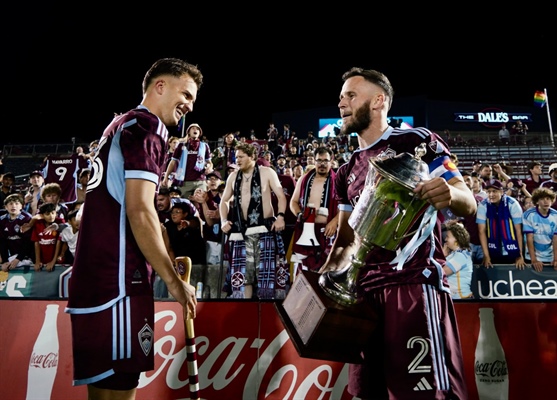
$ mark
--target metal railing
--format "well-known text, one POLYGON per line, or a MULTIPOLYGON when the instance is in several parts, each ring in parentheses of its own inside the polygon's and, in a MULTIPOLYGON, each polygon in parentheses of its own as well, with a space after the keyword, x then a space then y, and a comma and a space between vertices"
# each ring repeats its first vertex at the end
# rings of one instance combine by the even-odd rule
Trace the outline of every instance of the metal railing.
POLYGON ((2 153, 3 158, 14 157, 38 157, 57 154, 73 153, 78 146, 82 146, 86 151, 88 144, 58 143, 54 144, 3 144, 2 153))

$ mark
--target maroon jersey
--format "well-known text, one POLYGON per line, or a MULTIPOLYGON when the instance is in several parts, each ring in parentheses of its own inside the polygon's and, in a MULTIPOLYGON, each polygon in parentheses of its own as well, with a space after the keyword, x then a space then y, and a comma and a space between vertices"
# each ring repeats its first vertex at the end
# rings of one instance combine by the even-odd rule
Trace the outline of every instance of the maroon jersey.
POLYGON ((126 215, 125 196, 125 179, 141 179, 151 181, 158 185, 164 160, 168 137, 167 129, 160 119, 145 108, 141 107, 117 116, 105 130, 99 144, 98 152, 92 164, 92 174, 87 189, 87 199, 84 205, 69 291, 69 298, 66 312, 82 314, 100 311, 108 308, 126 296, 152 295, 152 277, 153 271, 140 250, 133 235, 126 215))
POLYGON ((0 252, 3 262, 7 262, 10 256, 19 255, 17 257, 20 261, 26 258, 34 258, 34 252, 31 245, 31 230, 24 233, 22 231, 22 226, 31 220, 31 215, 23 210, 16 218, 12 219, 9 213, 0 216, 0 252))
MULTIPOLYGON (((419 128, 404 130, 389 127, 382 137, 368 147, 356 150, 345 167, 339 168, 335 181, 336 195, 339 202, 339 210, 352 211, 364 189, 369 165, 368 160, 373 157, 393 157, 399 154, 406 153, 415 154, 415 148, 425 142, 427 151, 421 160, 428 164, 431 178, 440 176, 448 180, 461 174, 449 158, 449 151, 444 141, 436 134, 424 128, 419 128)), ((440 240, 440 225, 438 220, 438 227, 433 230, 434 241, 429 237, 420 245, 405 263, 401 270, 395 269, 396 265, 391 264, 397 255, 397 251, 392 251, 377 247, 370 249, 366 259, 366 265, 362 268, 360 273, 361 287, 366 288, 380 287, 396 283, 427 283, 441 288, 446 286, 443 280, 441 265, 445 261, 440 240)), ((401 241, 400 249, 404 248, 405 244, 409 242, 413 235, 401 241)), ((420 217, 414 228, 422 221, 420 217)))
MULTIPOLYGON (((202 204, 194 202, 193 204, 197 210, 200 217, 203 222, 202 231, 203 229, 203 239, 206 241, 218 242, 219 244, 221 241, 222 233, 220 225, 220 220, 211 226, 207 223, 207 219, 203 210, 202 204)), ((207 200, 206 202, 209 210, 218 210, 220 202, 220 195, 217 191, 217 194, 213 194, 213 192, 209 191, 207 193, 207 200)))
MULTIPOLYGON (((287 226, 294 226, 296 222, 296 217, 291 211, 289 206, 290 200, 294 192, 296 184, 295 180, 292 176, 277 174, 285 195, 287 202, 287 206, 285 211, 285 215, 284 219, 287 226)), ((280 210, 278 208, 278 199, 272 191, 271 197, 273 208, 275 212, 275 216, 280 210)))
POLYGON ((525 183, 526 188, 530 194, 532 194, 534 190, 541 186, 546 180, 540 177, 538 182, 536 182, 531 176, 523 180, 524 185, 525 183))
POLYGON ((43 172, 44 174, 45 183, 58 183, 62 190, 60 202, 69 203, 76 202, 77 198, 78 173, 83 168, 88 168, 89 164, 85 158, 75 153, 70 155, 54 156, 48 156, 43 172))
POLYGON ((200 140, 190 140, 185 143, 180 143, 176 148, 172 156, 172 160, 175 160, 179 165, 181 161, 183 152, 187 150, 187 159, 185 169, 185 177, 183 181, 179 180, 177 175, 174 183, 180 187, 185 181, 203 181, 206 179, 205 175, 205 171, 203 167, 207 161, 211 160, 211 154, 209 145, 205 143, 202 144, 200 140))

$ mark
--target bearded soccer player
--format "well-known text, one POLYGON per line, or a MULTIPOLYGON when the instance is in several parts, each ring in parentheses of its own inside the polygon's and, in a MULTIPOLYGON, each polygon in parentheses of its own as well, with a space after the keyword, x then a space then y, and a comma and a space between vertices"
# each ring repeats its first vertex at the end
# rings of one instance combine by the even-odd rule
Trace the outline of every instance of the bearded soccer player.
POLYGON ((454 309, 447 280, 441 267, 445 260, 440 239, 439 220, 435 230, 419 229, 423 222, 432 227, 439 210, 448 206, 455 215, 464 216, 476 212, 476 202, 455 165, 450 162, 450 151, 441 137, 425 128, 403 130, 389 126, 387 116, 393 100, 394 91, 389 79, 382 73, 371 69, 352 68, 343 75, 343 84, 338 105, 343 122, 342 134, 357 133, 359 146, 345 167, 340 167, 335 180, 336 195, 339 202, 339 226, 336 239, 326 264, 321 268, 322 278, 333 278, 334 272, 348 265, 357 248, 361 247, 362 239, 347 221, 366 188, 366 177, 370 174, 370 182, 376 182, 376 171, 368 169, 370 157, 393 157, 405 153, 415 154, 415 148, 425 145, 426 152, 421 158, 428 166, 430 179, 417 183, 413 190, 415 196, 428 203, 428 211, 421 215, 412 230, 418 233, 416 245, 411 244, 412 235, 402 240, 397 250, 388 250, 376 245, 367 252, 356 285, 357 296, 375 310, 379 317, 376 328, 362 349, 363 364, 350 364, 349 393, 363 399, 468 399, 464 376, 462 354, 454 309))

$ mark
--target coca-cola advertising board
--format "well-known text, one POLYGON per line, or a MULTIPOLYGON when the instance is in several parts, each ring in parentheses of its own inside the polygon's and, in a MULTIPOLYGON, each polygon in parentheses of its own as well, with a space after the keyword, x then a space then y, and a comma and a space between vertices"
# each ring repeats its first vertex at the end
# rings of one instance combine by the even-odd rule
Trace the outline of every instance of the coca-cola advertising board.
MULTIPOLYGON (((206 300, 199 302, 195 328, 200 399, 243 399, 248 400, 283 399, 355 400, 347 391, 348 364, 300 358, 283 325, 272 302, 206 300)), ((557 302, 460 301, 455 304, 463 348, 466 378, 471 400, 480 400, 476 386, 477 372, 494 381, 502 378, 502 362, 506 363, 509 400, 547 398, 557 380, 557 302), (480 352, 488 355, 476 363, 481 308, 493 309, 494 327, 504 352, 504 360, 489 360, 489 351, 480 352)), ((39 360, 48 360, 49 374, 54 370, 52 360, 57 360, 50 399, 59 400, 86 398, 86 387, 72 387, 72 365, 70 317, 63 312, 66 300, 1 299, 0 304, 0 323, 3 338, 0 342, 0 399, 26 400, 28 388, 42 380, 39 360), (56 317, 57 337, 45 329, 47 305, 60 305, 56 317), (28 376, 33 377, 29 385, 28 376)), ((136 400, 167 399, 189 399, 189 392, 184 325, 178 303, 172 301, 156 302, 155 351, 155 370, 142 374, 136 400)))

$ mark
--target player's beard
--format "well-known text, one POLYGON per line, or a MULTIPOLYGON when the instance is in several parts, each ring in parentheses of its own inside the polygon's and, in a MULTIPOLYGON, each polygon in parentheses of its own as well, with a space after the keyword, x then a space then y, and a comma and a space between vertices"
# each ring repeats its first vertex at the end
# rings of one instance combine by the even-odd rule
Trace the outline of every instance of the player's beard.
POLYGON ((341 132, 349 136, 351 133, 355 133, 359 134, 369 127, 371 124, 371 109, 370 111, 371 100, 368 100, 360 107, 354 111, 351 117, 351 122, 347 124, 343 124, 341 128, 341 132))

